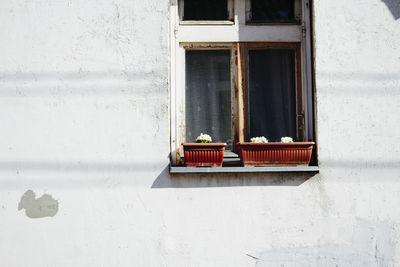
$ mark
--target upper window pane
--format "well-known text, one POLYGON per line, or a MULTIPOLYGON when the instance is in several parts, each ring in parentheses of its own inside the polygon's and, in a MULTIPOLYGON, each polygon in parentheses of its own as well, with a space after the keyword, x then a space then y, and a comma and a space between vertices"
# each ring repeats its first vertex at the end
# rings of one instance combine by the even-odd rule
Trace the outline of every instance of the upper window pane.
POLYGON ((295 51, 284 49, 266 49, 262 50, 249 50, 249 95, 250 137, 260 136, 264 136, 271 141, 280 141, 281 136, 289 136, 296 139, 296 106, 295 51))
POLYGON ((214 142, 226 142, 228 151, 232 148, 231 115, 230 50, 188 50, 186 53, 186 87, 185 91, 186 139, 187 142, 194 142, 197 137, 200 133, 206 133, 212 136, 214 142))
POLYGON ((250 0, 250 15, 247 21, 256 23, 259 22, 266 22, 264 23, 273 22, 277 23, 282 22, 291 22, 295 21, 295 0, 250 0))
POLYGON ((228 0, 182 0, 183 6, 183 20, 229 20, 228 4, 228 0))

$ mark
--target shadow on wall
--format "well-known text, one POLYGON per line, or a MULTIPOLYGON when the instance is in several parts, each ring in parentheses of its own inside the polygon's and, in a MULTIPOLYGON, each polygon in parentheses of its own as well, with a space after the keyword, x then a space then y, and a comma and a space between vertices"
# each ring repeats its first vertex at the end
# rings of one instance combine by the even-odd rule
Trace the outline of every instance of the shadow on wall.
POLYGON ((394 255, 394 245, 391 239, 392 234, 390 226, 383 222, 359 221, 354 228, 352 243, 340 245, 335 244, 331 245, 323 245, 315 247, 283 248, 270 250, 262 253, 257 259, 256 267, 273 266, 283 266, 287 267, 294 266, 338 266, 345 267, 362 266, 366 267, 379 266, 391 266, 391 262, 394 255))
MULTIPOLYGON (((313 177, 317 177, 315 173, 217 173, 213 174, 209 173, 201 174, 169 174, 169 163, 151 162, 152 161, 141 162, 137 161, 117 162, 105 162, 77 160, 73 161, 0 161, 0 174, 10 172, 36 174, 43 174, 43 178, 37 177, 34 180, 35 184, 40 183, 47 186, 59 186, 66 188, 82 187, 84 185, 95 185, 99 186, 111 179, 115 179, 119 185, 126 186, 137 181, 131 177, 138 175, 143 177, 154 173, 157 177, 151 184, 151 188, 194 188, 217 187, 258 186, 298 186, 313 177), (48 178, 59 174, 64 174, 58 179, 48 178), (68 179, 63 175, 68 174, 68 179), (116 176, 120 178, 108 178, 116 176)), ((0 188, 10 188, 22 185, 31 179, 26 180, 22 179, 0 179, 0 188)), ((28 193, 29 199, 34 199, 31 193, 28 193)))
POLYGON ((400 168, 400 161, 360 160, 349 160, 343 159, 341 160, 325 160, 319 163, 320 173, 303 172, 291 173, 196 173, 169 174, 169 164, 164 168, 154 181, 151 188, 193 188, 216 187, 260 186, 298 186, 310 179, 321 179, 325 170, 333 169, 338 170, 344 170, 352 175, 347 175, 347 182, 350 179, 357 179, 362 175, 364 180, 369 176, 369 181, 381 182, 393 182, 394 177, 393 172, 400 168), (380 174, 379 178, 376 177, 374 172, 370 172, 374 171, 380 174))
POLYGON ((314 173, 257 173, 218 173, 212 174, 208 173, 204 174, 169 174, 169 166, 166 166, 153 183, 151 188, 193 188, 216 187, 226 187, 249 186, 298 186, 317 174, 314 173))
POLYGON ((166 91, 167 81, 167 77, 164 73, 163 69, 153 69, 153 72, 132 72, 123 70, 95 71, 85 72, 81 71, 77 72, 18 72, 0 72, 0 84, 2 88, 0 91, 0 96, 11 97, 18 97, 23 96, 38 97, 59 96, 57 97, 70 96, 124 96, 134 94, 135 97, 142 96, 153 97, 157 96, 166 91))
POLYGON ((395 19, 396 20, 400 18, 400 1, 398 0, 382 0, 387 6, 390 11, 395 19))

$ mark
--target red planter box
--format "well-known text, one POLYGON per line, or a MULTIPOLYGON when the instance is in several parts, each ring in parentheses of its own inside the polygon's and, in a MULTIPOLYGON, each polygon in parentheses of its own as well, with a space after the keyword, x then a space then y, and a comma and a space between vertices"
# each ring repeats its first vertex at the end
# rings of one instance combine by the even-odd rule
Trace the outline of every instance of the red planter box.
POLYGON ((185 161, 187 167, 222 167, 223 157, 226 143, 182 143, 184 151, 184 155, 185 161))
POLYGON ((244 166, 307 166, 310 161, 314 142, 305 142, 283 143, 259 143, 241 142, 237 143, 239 155, 244 166))

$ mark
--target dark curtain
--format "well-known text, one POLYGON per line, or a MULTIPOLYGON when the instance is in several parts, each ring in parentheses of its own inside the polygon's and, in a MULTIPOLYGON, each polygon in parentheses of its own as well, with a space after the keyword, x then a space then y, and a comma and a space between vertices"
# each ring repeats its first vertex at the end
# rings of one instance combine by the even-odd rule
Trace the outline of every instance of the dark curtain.
POLYGON ((251 0, 251 21, 257 22, 270 21, 290 21, 294 20, 294 0, 251 0))
POLYGON ((227 0, 184 0, 184 20, 227 20, 229 16, 228 9, 227 0))
POLYGON ((295 54, 294 50, 270 49, 262 50, 249 50, 249 93, 250 137, 260 136, 264 136, 270 141, 280 141, 281 136, 289 136, 296 139, 296 108, 295 75, 295 54))

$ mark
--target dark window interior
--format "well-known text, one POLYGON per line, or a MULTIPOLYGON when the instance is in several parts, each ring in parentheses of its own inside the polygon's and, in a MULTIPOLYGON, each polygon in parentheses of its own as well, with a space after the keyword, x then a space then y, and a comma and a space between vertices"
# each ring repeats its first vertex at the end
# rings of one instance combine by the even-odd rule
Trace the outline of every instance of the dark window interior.
POLYGON ((183 20, 228 20, 229 16, 227 0, 184 0, 184 11, 183 20))
POLYGON ((294 15, 294 0, 251 0, 251 17, 250 22, 291 22, 295 20, 294 15))
POLYGON ((227 150, 232 149, 231 116, 231 101, 230 50, 188 50, 186 53, 186 86, 185 90, 186 138, 186 142, 195 142, 195 140, 200 133, 206 133, 212 136, 214 142, 227 142, 227 150))
POLYGON ((259 136, 264 136, 270 141, 280 141, 280 137, 289 136, 296 140, 296 104, 295 51, 286 49, 264 49, 262 50, 250 50, 248 55, 249 65, 249 106, 250 134, 249 138, 259 136))

